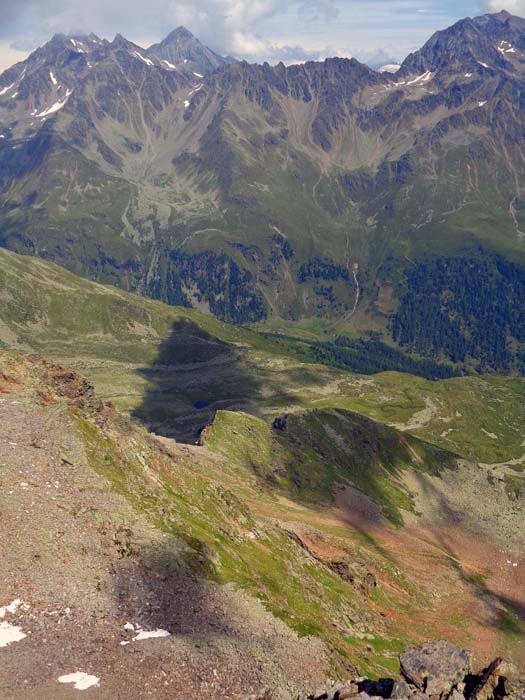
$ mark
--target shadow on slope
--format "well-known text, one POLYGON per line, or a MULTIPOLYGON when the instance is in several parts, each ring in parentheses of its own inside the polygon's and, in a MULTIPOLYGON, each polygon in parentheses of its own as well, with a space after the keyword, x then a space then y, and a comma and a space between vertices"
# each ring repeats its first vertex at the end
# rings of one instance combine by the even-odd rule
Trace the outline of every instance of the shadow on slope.
MULTIPOLYGON (((525 598, 523 591, 513 585, 507 585, 507 590, 495 590, 486 579, 485 574, 470 567, 463 561, 457 544, 451 536, 448 529, 443 529, 438 524, 430 528, 438 545, 447 556, 451 566, 456 572, 460 580, 474 589, 476 594, 489 610, 492 626, 504 634, 509 642, 515 644, 517 640, 522 641, 525 634, 525 598)), ((453 528, 462 526, 472 530, 474 521, 470 518, 473 514, 464 513, 454 509, 444 496, 428 479, 424 479, 422 474, 415 474, 424 497, 436 505, 442 521, 453 528)), ((480 503, 480 516, 484 504, 480 503)), ((500 582, 503 582, 505 577, 500 576, 500 582)))
POLYGON ((261 414, 257 399, 263 396, 264 392, 278 393, 281 401, 292 400, 282 389, 278 382, 261 374, 258 367, 248 361, 246 354, 246 347, 225 342, 207 332, 190 319, 180 319, 173 324, 170 336, 161 343, 155 363, 150 366, 139 369, 138 373, 147 380, 149 387, 141 405, 134 410, 133 416, 158 435, 189 443, 197 443, 201 430, 212 421, 217 410, 240 411, 257 416, 261 414))
POLYGON ((197 637, 205 635, 236 636, 235 625, 226 613, 224 601, 218 601, 218 590, 208 578, 213 578, 214 566, 205 544, 195 539, 192 546, 183 551, 166 543, 140 547, 131 555, 127 552, 115 576, 115 593, 119 607, 128 619, 148 630, 161 628, 173 634, 197 637))

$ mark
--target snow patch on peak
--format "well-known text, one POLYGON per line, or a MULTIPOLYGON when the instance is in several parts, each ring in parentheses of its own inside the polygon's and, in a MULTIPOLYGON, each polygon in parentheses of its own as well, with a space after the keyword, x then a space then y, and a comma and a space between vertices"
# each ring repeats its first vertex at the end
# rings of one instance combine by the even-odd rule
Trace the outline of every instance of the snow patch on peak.
POLYGON ((72 93, 72 90, 67 89, 65 97, 62 100, 57 102, 47 109, 35 115, 37 117, 46 117, 58 111, 64 107, 69 97, 72 93))
POLYGON ((516 53, 516 50, 508 41, 502 40, 497 47, 498 51, 503 54, 508 53, 516 53))
POLYGON ((149 66, 153 66, 154 64, 151 60, 143 56, 138 51, 134 51, 133 54, 134 56, 142 61, 147 65, 149 66))
POLYGON ((427 82, 432 79, 433 75, 433 73, 429 71, 427 71, 424 73, 412 80, 407 82, 407 85, 415 85, 415 84, 427 82))
POLYGON ((168 61, 166 60, 161 61, 169 68, 172 69, 176 69, 176 66, 168 61))
POLYGON ((72 38, 70 38, 70 42, 71 42, 75 49, 78 53, 86 53, 81 43, 72 38))
POLYGON ((1 89, 0 90, 0 96, 4 95, 6 93, 14 87, 15 83, 12 83, 12 84, 1 89))
POLYGON ((56 86, 58 81, 54 75, 53 71, 50 71, 49 74, 51 80, 53 84, 54 85, 56 86))

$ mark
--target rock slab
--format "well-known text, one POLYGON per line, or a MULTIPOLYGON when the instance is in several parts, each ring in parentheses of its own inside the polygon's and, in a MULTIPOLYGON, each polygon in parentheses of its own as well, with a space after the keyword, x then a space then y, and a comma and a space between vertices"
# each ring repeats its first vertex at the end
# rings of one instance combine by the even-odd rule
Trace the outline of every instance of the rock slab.
POLYGON ((471 656, 469 652, 445 640, 436 640, 421 645, 400 655, 401 672, 409 682, 428 695, 440 697, 446 695, 471 672, 471 656))

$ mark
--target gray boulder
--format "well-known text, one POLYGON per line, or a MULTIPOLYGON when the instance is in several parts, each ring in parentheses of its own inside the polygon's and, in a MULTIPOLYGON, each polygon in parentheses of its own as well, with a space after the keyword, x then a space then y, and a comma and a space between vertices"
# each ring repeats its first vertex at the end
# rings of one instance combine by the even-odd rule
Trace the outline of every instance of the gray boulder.
POLYGON ((406 679, 427 695, 441 697, 449 694, 451 690, 471 672, 471 656, 467 651, 449 642, 442 640, 428 642, 401 654, 400 659, 401 671, 406 679))

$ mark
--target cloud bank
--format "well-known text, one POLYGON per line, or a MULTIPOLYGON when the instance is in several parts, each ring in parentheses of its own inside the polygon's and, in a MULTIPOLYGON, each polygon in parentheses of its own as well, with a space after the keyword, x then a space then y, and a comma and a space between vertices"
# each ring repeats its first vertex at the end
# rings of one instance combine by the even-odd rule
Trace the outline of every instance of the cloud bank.
POLYGON ((513 14, 520 16, 525 16, 525 0, 480 0, 480 7, 483 12, 498 12, 503 9, 504 9, 513 14))

